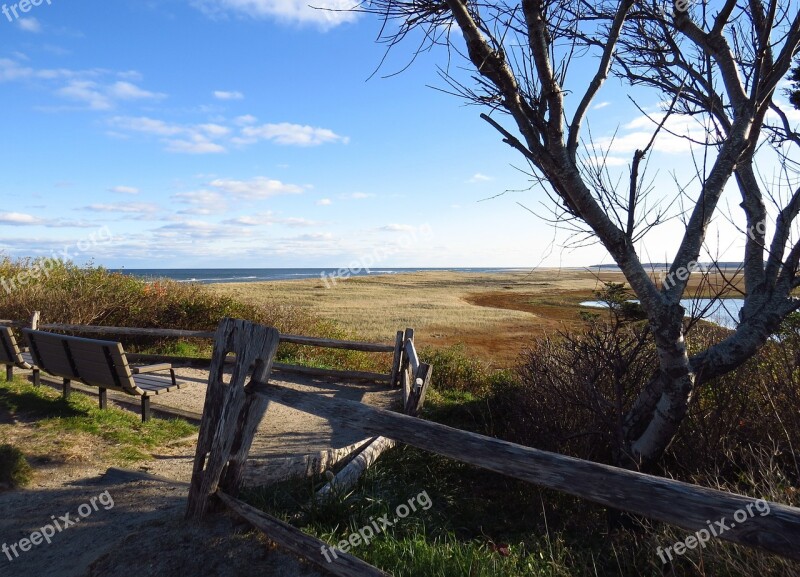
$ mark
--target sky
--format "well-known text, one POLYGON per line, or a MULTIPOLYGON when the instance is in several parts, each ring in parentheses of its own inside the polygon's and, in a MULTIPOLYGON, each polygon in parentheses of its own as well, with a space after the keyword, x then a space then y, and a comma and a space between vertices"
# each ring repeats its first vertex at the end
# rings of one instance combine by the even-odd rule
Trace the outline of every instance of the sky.
MULTIPOLYGON (((34 0, 38 5, 5 1, 0 11, 0 105, 3 135, 0 146, 0 254, 15 258, 60 255, 113 268, 342 267, 368 262, 381 267, 491 267, 582 266, 612 261, 596 241, 576 250, 563 247, 566 237, 530 211, 546 214, 547 195, 526 176, 523 161, 479 115, 481 110, 442 90, 448 87, 436 71, 448 61, 444 50, 422 53, 411 63, 412 42, 394 49, 384 61, 386 46, 375 42, 381 24, 374 16, 315 10, 303 0, 82 0, 34 0)), ((648 140, 652 121, 631 105, 626 89, 613 80, 600 92, 589 117, 594 143, 609 147, 608 163, 624 181, 632 151, 648 140)), ((674 189, 673 176, 687 171, 687 142, 668 136, 657 141, 651 165, 658 190, 674 189)), ((640 248, 643 261, 662 261, 672 255, 679 237, 679 222, 656 230, 640 248)), ((721 216, 709 231, 718 252, 739 261, 741 245, 733 225, 721 216)), ((642 95, 640 106, 656 111, 658 95, 642 95)), ((349 0, 318 0, 316 6, 349 7, 349 0)), ((675 119, 675 131, 694 131, 686 120, 675 119)), ((725 201, 737 219, 735 194, 725 201)), ((593 60, 577 63, 590 72, 593 60)))

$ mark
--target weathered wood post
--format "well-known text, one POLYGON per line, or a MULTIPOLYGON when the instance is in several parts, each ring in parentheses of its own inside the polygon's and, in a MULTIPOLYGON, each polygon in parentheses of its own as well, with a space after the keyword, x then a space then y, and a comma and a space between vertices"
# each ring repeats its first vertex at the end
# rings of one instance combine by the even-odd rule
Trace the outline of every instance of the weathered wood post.
POLYGON ((246 459, 256 430, 269 402, 264 396, 252 394, 251 387, 256 383, 267 384, 279 342, 278 330, 242 320, 226 318, 222 320, 217 328, 208 384, 188 500, 186 519, 200 520, 209 508, 209 501, 219 486, 234 497, 238 492, 246 459), (225 361, 227 354, 234 353, 236 358, 229 384, 223 380, 225 361), (244 384, 252 370, 250 381, 244 384))
POLYGON ((400 387, 400 372, 403 361, 404 331, 397 331, 395 345, 395 347, 390 378, 390 387, 400 387))

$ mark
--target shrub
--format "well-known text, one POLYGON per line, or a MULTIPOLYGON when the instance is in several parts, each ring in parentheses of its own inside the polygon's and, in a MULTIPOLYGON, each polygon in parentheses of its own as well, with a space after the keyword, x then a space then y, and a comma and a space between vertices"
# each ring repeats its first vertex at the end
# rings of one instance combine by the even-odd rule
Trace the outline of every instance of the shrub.
MULTIPOLYGON (((656 360, 652 339, 645 323, 601 319, 597 316, 589 319, 584 329, 536 339, 522 356, 518 367, 519 384, 496 390, 491 403, 494 421, 503 425, 501 435, 512 441, 599 462, 614 462, 615 451, 621 446, 622 420, 635 398, 651 377, 656 360)), ((706 475, 731 480, 741 476, 749 451, 768 453, 792 483, 800 482, 800 423, 796 412, 800 402, 800 318, 790 317, 774 340, 769 341, 748 361, 734 371, 704 384, 695 391, 689 405, 687 415, 660 466, 671 475, 685 479, 706 475)), ((726 337, 731 331, 708 323, 698 323, 690 331, 686 341, 690 352, 702 350, 726 337)))
POLYGON ((15 447, 9 444, 2 444, 0 447, 0 486, 4 485, 11 488, 24 486, 29 483, 32 477, 32 470, 26 459, 21 451, 15 447))

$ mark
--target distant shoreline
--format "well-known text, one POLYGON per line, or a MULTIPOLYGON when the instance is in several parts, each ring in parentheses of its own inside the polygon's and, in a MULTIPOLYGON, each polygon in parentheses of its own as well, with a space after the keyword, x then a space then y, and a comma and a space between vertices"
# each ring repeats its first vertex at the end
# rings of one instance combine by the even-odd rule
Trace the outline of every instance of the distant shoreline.
MULTIPOLYGON (((267 282, 331 277, 335 276, 342 277, 343 273, 348 277, 367 277, 424 272, 444 272, 482 274, 528 272, 536 269, 525 268, 501 267, 492 268, 483 267, 382 267, 366 270, 327 267, 323 268, 213 268, 193 269, 108 269, 112 271, 149 280, 168 279, 180 282, 192 282, 200 284, 218 284, 256 282, 267 282)), ((584 270, 578 268, 562 270, 584 270)))
MULTIPOLYGON (((319 268, 187 268, 142 269, 116 268, 107 270, 149 280, 168 279, 183 283, 218 284, 288 281, 318 278, 323 281, 327 278, 373 277, 387 275, 408 274, 429 272, 434 273, 495 274, 510 273, 528 273, 552 271, 595 273, 622 273, 618 266, 610 264, 579 267, 396 267, 380 267, 367 270, 329 267, 319 268)), ((664 272, 670 268, 667 263, 643 263, 647 271, 664 272)), ((734 270, 740 267, 740 263, 724 262, 717 265, 723 270, 734 270)))

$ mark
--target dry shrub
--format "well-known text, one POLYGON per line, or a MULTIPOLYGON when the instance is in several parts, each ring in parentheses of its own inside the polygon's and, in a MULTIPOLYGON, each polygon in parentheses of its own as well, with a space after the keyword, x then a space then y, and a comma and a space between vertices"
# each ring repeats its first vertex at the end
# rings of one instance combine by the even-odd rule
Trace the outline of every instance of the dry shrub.
MULTIPOLYGON (((656 364, 655 351, 645 325, 640 323, 601 322, 594 318, 582 332, 564 332, 555 337, 539 337, 522 356, 518 370, 520 383, 496 392, 493 404, 497 419, 505 422, 504 436, 519 443, 599 462, 613 462, 614 452, 621 444, 621 419, 651 376, 656 364)), ((662 461, 662 472, 683 479, 712 475, 714 479, 737 479, 743 472, 751 451, 767 452, 793 484, 800 484, 800 419, 796 416, 800 402, 800 321, 792 316, 784 325, 781 334, 762 347, 756 355, 736 370, 702 385, 694 394, 685 420, 662 461)), ((702 350, 724 338, 730 331, 701 322, 690 331, 687 341, 691 350, 702 350)))
MULTIPOLYGON (((694 395, 686 419, 665 456, 664 467, 673 474, 686 478, 712 471, 716 478, 731 479, 738 478, 746 471, 752 451, 771 455, 771 463, 781 468, 794 484, 800 483, 800 421, 796 415, 800 402, 800 337, 796 331, 797 317, 792 315, 783 325, 780 333, 761 348, 756 355, 734 371, 704 384, 694 395)), ((693 330, 689 342, 691 349, 701 350, 725 337, 727 330, 707 325, 693 330)))
POLYGON ((635 394, 653 373, 654 350, 647 337, 647 328, 641 323, 620 324, 592 321, 582 333, 565 332, 536 339, 522 355, 518 370, 520 385, 507 388, 495 398, 505 414, 506 436, 527 445, 601 462, 609 462, 622 439, 622 418, 635 398, 635 394))

